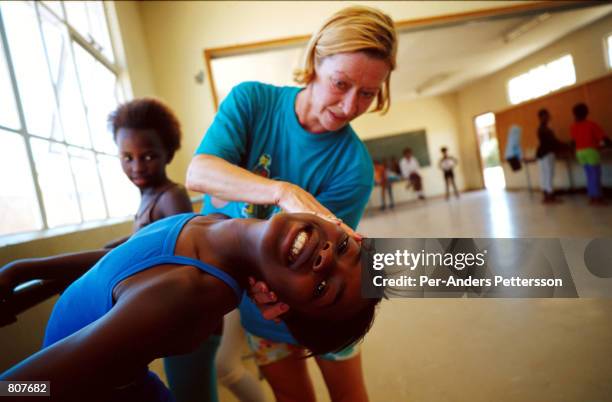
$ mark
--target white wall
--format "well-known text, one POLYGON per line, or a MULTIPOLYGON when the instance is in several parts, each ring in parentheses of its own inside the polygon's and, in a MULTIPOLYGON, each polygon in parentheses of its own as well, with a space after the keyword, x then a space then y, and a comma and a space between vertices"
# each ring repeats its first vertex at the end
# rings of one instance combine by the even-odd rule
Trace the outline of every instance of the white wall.
MULTIPOLYGON (((570 34, 552 44, 496 73, 483 78, 458 91, 458 99, 462 150, 462 159, 471 161, 463 166, 466 180, 467 187, 477 187, 480 182, 480 175, 477 160, 473 157, 477 148, 473 125, 473 118, 481 113, 501 111, 511 106, 506 96, 506 84, 511 78, 528 71, 535 66, 545 63, 569 53, 573 56, 576 72, 576 83, 580 84, 609 73, 604 57, 603 38, 612 32, 612 14, 570 34)), ((527 184, 525 171, 514 173, 509 170, 506 163, 504 168, 508 185, 514 188, 524 188, 527 184)), ((557 167, 556 184, 561 187, 565 187, 567 183, 566 167, 558 162, 557 167)), ((584 183, 582 171, 576 168, 573 175, 579 185, 584 183)), ((533 165, 530 171, 533 183, 537 186, 538 181, 537 168, 533 165)))
MULTIPOLYGON (((444 194, 444 184, 442 172, 437 166, 441 154, 440 148, 447 145, 450 154, 460 159, 460 141, 459 126, 457 118, 458 112, 456 94, 440 96, 410 101, 393 101, 392 106, 387 114, 383 116, 373 113, 364 115, 356 120, 353 127, 364 140, 402 132, 414 131, 424 129, 427 134, 427 144, 431 165, 420 170, 423 181, 423 189, 427 197, 444 194)), ((397 182, 394 186, 395 203, 417 198, 414 192, 405 190, 405 185, 397 182)), ((459 160, 459 165, 455 170, 456 183, 460 191, 465 188, 462 169, 463 161, 459 160)), ((375 207, 380 205, 380 188, 374 190, 369 206, 375 207)))

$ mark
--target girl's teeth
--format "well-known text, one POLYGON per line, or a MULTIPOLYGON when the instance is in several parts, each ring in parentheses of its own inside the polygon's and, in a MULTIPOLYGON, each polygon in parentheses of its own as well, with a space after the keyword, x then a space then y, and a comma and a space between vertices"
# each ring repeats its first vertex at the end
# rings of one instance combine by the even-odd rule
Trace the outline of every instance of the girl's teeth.
POLYGON ((290 253, 290 260, 293 261, 298 256, 300 252, 303 248, 308 238, 308 236, 306 232, 305 231, 301 231, 296 237, 293 243, 290 253))

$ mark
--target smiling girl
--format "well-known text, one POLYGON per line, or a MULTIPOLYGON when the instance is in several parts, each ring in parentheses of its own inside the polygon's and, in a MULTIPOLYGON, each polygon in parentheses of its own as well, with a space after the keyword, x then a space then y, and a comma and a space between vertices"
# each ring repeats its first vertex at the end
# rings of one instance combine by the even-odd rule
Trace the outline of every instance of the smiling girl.
POLYGON ((38 380, 52 382, 51 400, 66 401, 73 400, 172 401, 171 394, 147 366, 155 358, 192 351, 217 328, 224 314, 236 307, 250 276, 266 282, 292 309, 283 317, 294 337, 316 354, 339 350, 360 340, 371 326, 378 299, 361 299, 361 246, 335 224, 311 214, 279 214, 267 221, 252 219, 228 219, 220 215, 205 216, 189 213, 172 216, 147 226, 111 252, 67 289, 56 304, 47 327, 43 349, 0 376, 2 380, 38 380))

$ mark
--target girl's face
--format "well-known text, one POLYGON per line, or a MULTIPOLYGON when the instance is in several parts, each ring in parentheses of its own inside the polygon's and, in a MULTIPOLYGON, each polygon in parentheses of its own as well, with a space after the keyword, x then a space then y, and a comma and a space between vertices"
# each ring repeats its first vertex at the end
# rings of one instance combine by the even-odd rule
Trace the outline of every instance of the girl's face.
POLYGON ((315 67, 315 79, 309 84, 312 88, 311 108, 321 126, 328 131, 335 131, 340 129, 357 117, 366 112, 376 98, 390 72, 389 66, 386 61, 372 57, 362 52, 341 53, 326 57, 315 67))
POLYGON ((290 305, 292 309, 317 318, 347 318, 358 312, 365 304, 366 300, 361 298, 361 267, 360 256, 361 246, 336 225, 311 214, 277 214, 267 222, 267 226, 260 244, 259 261, 260 270, 264 280, 282 301, 290 305))
POLYGON ((138 188, 142 189, 155 186, 163 181, 166 177, 165 168, 168 162, 168 152, 164 147, 158 135, 152 130, 148 130, 124 128, 119 128, 116 137, 122 169, 127 176, 138 188))

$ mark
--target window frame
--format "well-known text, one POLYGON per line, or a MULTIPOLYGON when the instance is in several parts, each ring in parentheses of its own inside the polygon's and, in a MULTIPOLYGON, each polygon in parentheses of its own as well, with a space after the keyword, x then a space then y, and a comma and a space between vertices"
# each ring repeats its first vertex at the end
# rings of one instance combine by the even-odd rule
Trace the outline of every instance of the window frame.
MULTIPOLYGON (((18 129, 4 126, 0 124, 0 129, 20 136, 24 142, 30 175, 34 188, 34 196, 40 218, 40 228, 33 230, 24 230, 0 235, 0 245, 19 243, 24 241, 56 234, 73 232, 81 228, 89 228, 103 224, 113 224, 127 220, 128 215, 119 217, 111 216, 100 170, 99 156, 104 155, 118 158, 117 154, 110 153, 106 150, 101 151, 96 149, 92 140, 89 146, 70 144, 65 137, 61 140, 41 136, 28 132, 23 104, 23 98, 20 92, 3 15, 0 9, 0 39, 5 60, 20 127, 18 129), (31 143, 32 138, 40 139, 65 146, 67 150, 71 147, 93 153, 96 166, 96 176, 102 196, 104 217, 99 219, 84 219, 81 195, 75 181, 75 169, 70 158, 68 160, 78 206, 79 222, 62 224, 54 227, 49 226, 42 189, 36 174, 37 170, 31 143)), ((126 99, 126 92, 125 83, 122 77, 122 70, 118 64, 118 51, 109 9, 113 5, 101 0, 101 4, 108 32, 114 62, 112 62, 96 48, 96 42, 91 36, 89 41, 69 23, 64 2, 59 2, 62 8, 63 16, 58 14, 45 3, 38 1, 27 1, 34 10, 43 48, 48 71, 54 97, 53 105, 59 117, 59 102, 58 89, 51 76, 51 69, 49 58, 49 50, 42 29, 43 17, 42 12, 50 14, 59 21, 66 30, 70 46, 69 50, 75 73, 78 77, 80 71, 77 62, 74 46, 79 46, 95 60, 100 63, 115 76, 118 94, 121 101, 126 99)), ((81 104, 86 105, 80 78, 77 78, 78 94, 81 104)), ((89 118, 86 122, 90 140, 92 135, 89 118)))
POLYGON ((506 80, 506 98, 508 102, 511 106, 517 105, 537 99, 550 94, 564 89, 576 84, 578 81, 576 75, 576 70, 574 62, 574 58, 571 52, 566 52, 557 57, 550 59, 546 62, 541 63, 530 68, 522 73, 513 76, 506 80), (547 93, 526 99, 520 101, 514 104, 510 95, 510 82, 514 79, 523 76, 540 67, 546 67, 551 63, 559 60, 567 56, 570 56, 574 70, 575 82, 572 84, 562 86, 553 90, 549 90, 547 93))
POLYGON ((612 48, 611 44, 612 40, 612 31, 611 31, 604 35, 603 40, 603 46, 605 63, 607 70, 612 70, 612 48))

